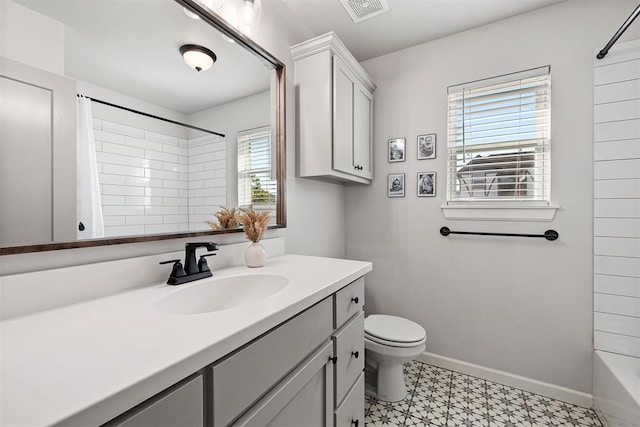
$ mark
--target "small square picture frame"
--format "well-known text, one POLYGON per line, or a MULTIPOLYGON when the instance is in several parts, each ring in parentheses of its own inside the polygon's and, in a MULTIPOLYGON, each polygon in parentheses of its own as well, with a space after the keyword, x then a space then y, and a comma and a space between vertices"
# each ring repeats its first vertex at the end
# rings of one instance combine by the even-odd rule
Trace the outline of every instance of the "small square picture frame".
POLYGON ((405 174, 403 173, 395 173, 393 174, 388 174, 388 197, 405 197, 405 185, 406 187, 405 174))
POLYGON ((396 138, 388 140, 388 163, 397 162, 402 162, 406 160, 406 138, 396 138))
POLYGON ((417 135, 417 159, 420 160, 432 159, 436 158, 436 133, 431 134, 417 135))
POLYGON ((436 172, 418 172, 417 177, 417 197, 436 197, 437 179, 436 172))

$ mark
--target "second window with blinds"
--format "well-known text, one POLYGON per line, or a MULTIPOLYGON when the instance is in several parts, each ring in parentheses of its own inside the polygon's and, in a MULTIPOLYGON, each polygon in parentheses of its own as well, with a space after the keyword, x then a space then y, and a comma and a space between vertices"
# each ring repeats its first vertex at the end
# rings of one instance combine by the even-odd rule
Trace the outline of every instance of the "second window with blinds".
POLYGON ((271 134, 271 130, 268 126, 238 132, 238 206, 243 207, 253 206, 257 210, 266 210, 271 212, 271 217, 275 218, 277 183, 274 178, 273 157, 273 150, 271 134))
POLYGON ((550 66, 448 87, 448 134, 447 205, 454 207, 458 205, 485 207, 507 207, 550 206, 550 105, 551 87, 550 66))

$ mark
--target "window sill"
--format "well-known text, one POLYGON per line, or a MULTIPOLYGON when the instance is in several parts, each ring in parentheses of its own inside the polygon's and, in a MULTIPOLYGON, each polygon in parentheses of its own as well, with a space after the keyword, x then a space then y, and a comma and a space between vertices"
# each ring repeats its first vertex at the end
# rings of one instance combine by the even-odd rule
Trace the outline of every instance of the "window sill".
POLYGON ((462 205, 441 205, 444 218, 454 220, 478 220, 511 221, 552 221, 556 211, 561 207, 557 205, 535 206, 494 206, 462 205))

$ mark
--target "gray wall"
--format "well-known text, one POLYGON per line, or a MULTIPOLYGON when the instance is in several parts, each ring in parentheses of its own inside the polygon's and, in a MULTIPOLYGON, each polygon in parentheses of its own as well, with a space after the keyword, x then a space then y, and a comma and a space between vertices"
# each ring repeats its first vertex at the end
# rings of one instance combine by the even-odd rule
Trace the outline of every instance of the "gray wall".
POLYGON ((287 140, 287 228, 285 233, 286 239, 286 252, 291 253, 337 257, 345 257, 345 190, 342 185, 325 183, 295 177, 296 142, 295 137, 295 91, 293 83, 294 74, 293 61, 290 51, 290 46, 315 36, 307 28, 301 27, 298 23, 289 21, 283 24, 279 9, 287 6, 279 2, 274 2, 263 8, 262 21, 255 38, 257 42, 286 64, 287 85, 286 90, 287 111, 286 118, 287 140))
MULTIPOLYGON (((371 187, 347 187, 347 257, 372 261, 375 269, 367 278, 367 305, 369 312, 381 312, 409 317, 427 328, 427 351, 449 357, 590 393, 592 360, 592 96, 594 48, 602 48, 638 3, 631 0, 601 1, 570 1, 367 61, 363 64, 378 86, 375 96, 374 155, 376 179, 371 187), (446 201, 446 160, 447 86, 545 65, 552 66, 552 202, 561 206, 552 222, 445 221, 440 208, 446 201), (440 237, 438 229, 446 225, 452 229, 502 232, 539 233, 551 228, 559 231, 560 240, 478 237, 440 237), (416 135, 437 132, 437 159, 416 161, 416 135), (437 171, 437 197, 416 198, 416 172, 437 171), (386 175, 404 171, 407 181, 405 198, 387 199, 386 175), (407 162, 387 163, 387 139, 407 137, 407 162)), ((638 24, 625 37, 638 36, 638 24)))

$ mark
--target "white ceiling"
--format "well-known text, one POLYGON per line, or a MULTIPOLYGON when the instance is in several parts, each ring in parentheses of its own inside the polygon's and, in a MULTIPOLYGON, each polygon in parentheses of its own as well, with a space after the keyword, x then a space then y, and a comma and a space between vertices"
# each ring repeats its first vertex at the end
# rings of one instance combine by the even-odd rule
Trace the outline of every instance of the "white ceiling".
MULTIPOLYGON (((189 114, 268 89, 271 74, 257 58, 237 45, 224 41, 214 29, 204 22, 188 18, 174 0, 13 0, 65 24, 65 67, 67 75, 185 114, 189 114), (186 43, 203 45, 217 53, 218 60, 211 70, 197 74, 184 64, 178 53, 179 46, 186 43)), ((296 43, 309 37, 335 31, 357 59, 361 61, 566 0, 388 0, 390 11, 356 24, 349 17, 339 0, 263 0, 263 15, 273 17, 278 25, 286 25, 289 36, 296 43)))
MULTIPOLYGON (((332 30, 336 33, 358 60, 362 61, 493 22, 566 0, 387 0, 391 10, 357 24, 353 22, 338 0, 279 0, 289 8, 291 17, 283 17, 283 21, 291 19, 306 24, 313 34, 320 35, 332 30)), ((263 0, 264 8, 268 7, 269 0, 263 0)))
POLYGON ((189 18, 174 0, 14 0, 22 5, 63 23, 65 27, 65 75, 185 114, 191 114, 232 100, 269 90, 271 71, 256 57, 238 45, 224 40, 217 30, 202 21, 189 18), (197 44, 207 47, 216 53, 218 60, 210 70, 198 73, 185 64, 177 50, 184 44, 197 44))

